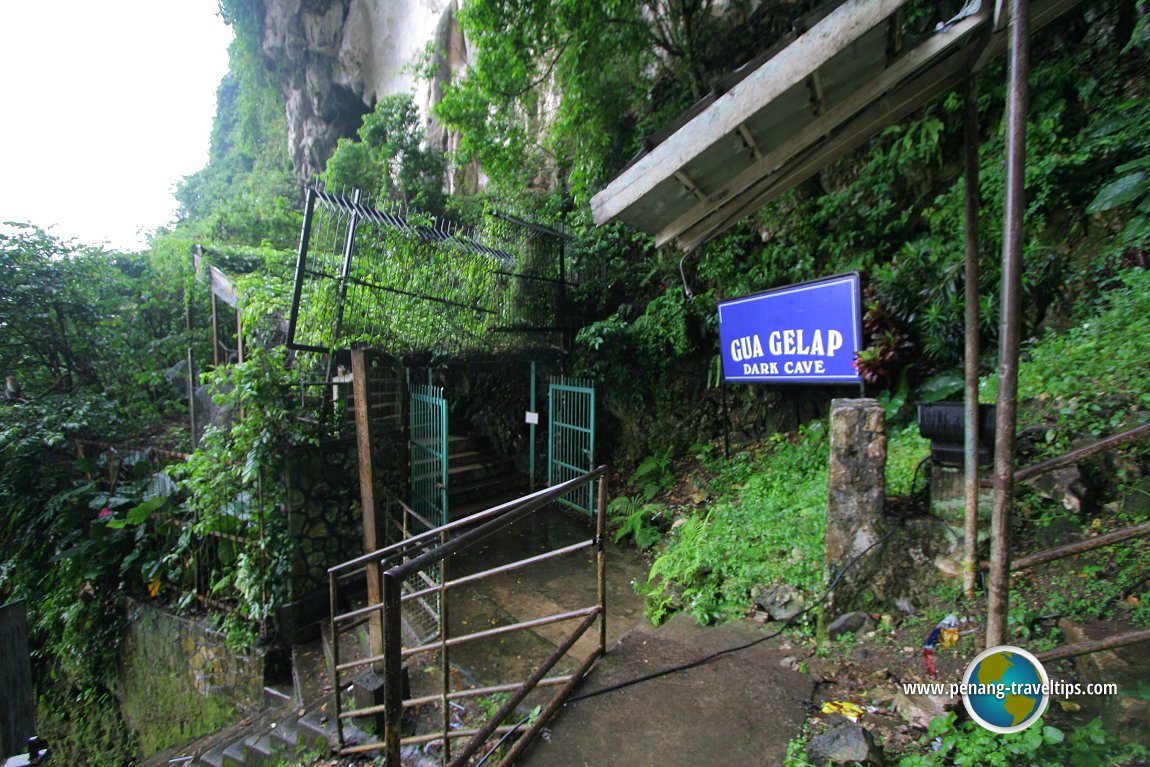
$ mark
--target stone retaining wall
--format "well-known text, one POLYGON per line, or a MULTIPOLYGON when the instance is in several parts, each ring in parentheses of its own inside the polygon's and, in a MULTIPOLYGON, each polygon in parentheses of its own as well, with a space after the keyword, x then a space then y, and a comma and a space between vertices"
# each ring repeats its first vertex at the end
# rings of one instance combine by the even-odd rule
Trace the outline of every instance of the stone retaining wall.
POLYGON ((118 694, 125 722, 140 737, 142 757, 216 730, 232 721, 237 713, 251 713, 263 706, 264 656, 258 650, 241 653, 229 649, 223 634, 200 622, 173 615, 144 604, 129 601, 127 626, 121 647, 122 655, 118 694))

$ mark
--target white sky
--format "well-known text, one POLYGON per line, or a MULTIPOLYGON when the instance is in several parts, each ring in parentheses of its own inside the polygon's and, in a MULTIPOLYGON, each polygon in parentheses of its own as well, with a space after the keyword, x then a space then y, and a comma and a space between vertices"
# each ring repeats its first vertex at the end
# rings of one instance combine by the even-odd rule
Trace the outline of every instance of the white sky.
POLYGON ((228 67, 227 48, 233 35, 217 14, 218 0, 0 0, 0 220, 33 223, 64 239, 123 250, 146 248, 146 234, 172 221, 177 205, 171 193, 177 181, 206 165, 217 87, 228 67))

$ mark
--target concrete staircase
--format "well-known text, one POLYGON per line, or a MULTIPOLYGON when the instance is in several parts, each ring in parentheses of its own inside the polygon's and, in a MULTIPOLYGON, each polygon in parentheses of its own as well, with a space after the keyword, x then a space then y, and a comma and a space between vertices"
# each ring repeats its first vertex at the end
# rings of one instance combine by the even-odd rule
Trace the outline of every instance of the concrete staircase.
MULTIPOLYGON (((329 670, 331 653, 326 638, 292 649, 293 681, 290 690, 279 687, 265 687, 267 708, 224 729, 173 749, 162 752, 137 763, 137 767, 162 767, 166 765, 193 767, 243 767, 297 763, 296 756, 329 754, 335 739, 335 724, 330 714, 332 699, 329 670)), ((374 742, 376 738, 351 725, 343 725, 346 744, 374 742)))
POLYGON ((528 478, 517 469, 513 458, 501 457, 480 437, 450 436, 449 440, 448 485, 448 498, 450 518, 457 519, 490 506, 493 499, 513 498, 528 492, 528 478))

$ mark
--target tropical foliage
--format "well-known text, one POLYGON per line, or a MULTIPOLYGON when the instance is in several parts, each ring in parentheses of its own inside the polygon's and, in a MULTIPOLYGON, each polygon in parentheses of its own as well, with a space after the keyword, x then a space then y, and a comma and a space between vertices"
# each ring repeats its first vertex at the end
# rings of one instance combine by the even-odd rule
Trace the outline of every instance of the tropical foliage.
MULTIPOLYGON (((477 224, 491 203, 562 225, 573 238, 564 253, 578 322, 569 358, 574 372, 603 380, 612 459, 638 466, 626 497, 612 505, 617 535, 655 553, 646 593, 655 618, 680 608, 711 621, 740 614, 753 586, 781 579, 811 590, 820 582, 826 435, 797 401, 773 393, 743 392, 725 417, 716 372, 715 305, 722 299, 841 271, 860 270, 868 284, 866 322, 872 341, 859 366, 896 415, 923 382, 954 371, 962 354, 961 97, 948 93, 783 197, 725 237, 684 258, 617 224, 593 227, 585 203, 658 129, 710 89, 710 83, 779 39, 814 2, 685 0, 468 0, 460 11, 473 59, 449 87, 435 114, 458 138, 458 149, 446 159, 429 148, 410 96, 384 96, 355 135, 341 141, 323 176, 331 189, 347 186, 438 215, 449 211, 477 224), (721 432, 724 417, 742 434, 765 424, 791 433, 736 446, 731 460, 699 454, 716 478, 706 510, 679 514, 654 502, 676 457, 721 432), (450 199, 443 192, 445 163, 478 163, 489 185, 481 199, 450 199)), ((196 535, 240 536, 253 483, 280 470, 284 444, 314 441, 323 425, 301 426, 297 377, 304 365, 277 350, 300 223, 301 189, 291 174, 282 96, 260 50, 263 5, 256 0, 223 0, 221 10, 236 31, 230 74, 221 83, 208 165, 179 184, 180 220, 143 254, 110 253, 59 239, 30 224, 0 230, 0 369, 13 380, 0 407, 0 599, 34 598, 37 677, 61 758, 85 764, 123 764, 132 749, 121 721, 109 714, 120 594, 159 595, 178 603, 189 595, 186 553, 196 535), (242 365, 223 365, 204 379, 224 404, 246 416, 209 433, 177 477, 141 455, 111 467, 109 458, 74 461, 74 438, 158 437, 177 449, 191 449, 186 427, 185 358, 211 359, 207 293, 192 271, 194 244, 237 278, 250 348, 242 365), (156 518, 175 522, 162 546, 153 545, 156 518)), ((1102 434, 1143 422, 1150 403, 1141 372, 1150 354, 1139 331, 1147 312, 1146 251, 1150 233, 1150 113, 1145 92, 1149 35, 1145 3, 1106 0, 1074 12, 1036 37, 1028 144, 1024 317, 1028 362, 1021 371, 1021 392, 1035 401, 1024 414, 1033 452, 1060 452, 1083 433, 1102 434)), ((495 277, 491 264, 428 248, 422 238, 395 233, 380 244, 393 256, 356 277, 364 282, 419 283, 454 301, 511 313, 539 298, 495 277)), ((989 374, 997 330, 1004 103, 1002 63, 993 61, 981 76, 981 327, 989 374)), ((244 640, 277 603, 292 542, 272 519, 262 545, 234 546, 208 588, 237 606, 231 628, 244 640)), ((447 336, 485 336, 499 317, 388 299, 351 322, 351 341, 408 350, 447 336), (378 332, 384 312, 394 330, 378 332)), ((922 441, 901 427, 893 435, 891 488, 912 488, 922 441)), ((960 5, 913 2, 907 18, 924 30, 960 5)), ((1145 468, 1145 454, 1133 453, 1130 466, 1145 468)))

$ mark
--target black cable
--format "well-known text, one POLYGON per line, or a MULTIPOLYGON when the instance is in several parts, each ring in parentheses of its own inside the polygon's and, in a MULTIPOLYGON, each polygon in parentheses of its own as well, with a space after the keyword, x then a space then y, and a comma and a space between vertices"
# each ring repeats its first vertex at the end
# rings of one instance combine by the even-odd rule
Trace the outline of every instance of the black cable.
MULTIPOLYGON (((645 675, 597 690, 569 698, 564 705, 584 700, 673 674, 697 668, 721 657, 751 648, 778 636, 796 622, 800 617, 823 604, 828 598, 847 571, 861 560, 864 556, 877 547, 885 543, 902 525, 904 518, 898 518, 895 524, 888 532, 852 558, 836 575, 817 601, 790 617, 776 631, 742 645, 718 651, 690 662, 645 675)), ((515 724, 473 767, 482 767, 491 757, 520 727, 531 719, 530 714, 515 724)))
POLYGON ((828 598, 847 571, 856 564, 869 552, 887 541, 901 526, 903 520, 899 519, 898 523, 884 535, 859 553, 839 571, 817 601, 787 619, 780 628, 771 633, 747 643, 713 653, 690 662, 659 671, 569 698, 567 703, 574 703, 665 676, 696 668, 726 655, 751 648, 778 636, 796 622, 798 618, 823 604, 828 598))
POLYGON ((482 767, 498 750, 506 741, 507 739, 532 718, 532 713, 524 717, 507 731, 499 740, 473 767, 482 767))

